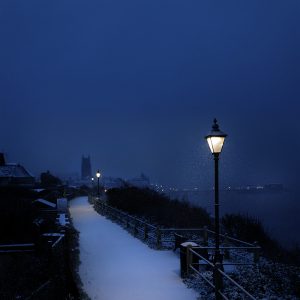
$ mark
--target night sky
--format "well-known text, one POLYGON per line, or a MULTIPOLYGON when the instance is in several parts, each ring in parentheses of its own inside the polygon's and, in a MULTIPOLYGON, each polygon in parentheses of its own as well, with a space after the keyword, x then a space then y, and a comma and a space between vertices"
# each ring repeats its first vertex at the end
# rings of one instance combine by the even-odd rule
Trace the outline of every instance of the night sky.
POLYGON ((96 0, 85 1, 0 0, 0 148, 10 162, 20 162, 37 176, 42 171, 49 170, 55 174, 80 172, 81 154, 90 154, 94 171, 99 168, 104 175, 131 178, 143 172, 154 182, 181 187, 208 187, 212 185, 213 161, 204 137, 210 131, 214 116, 218 119, 222 130, 228 134, 221 158, 221 185, 283 183, 287 185, 299 183, 300 151, 300 20, 300 0, 203 1, 197 0, 96 0))

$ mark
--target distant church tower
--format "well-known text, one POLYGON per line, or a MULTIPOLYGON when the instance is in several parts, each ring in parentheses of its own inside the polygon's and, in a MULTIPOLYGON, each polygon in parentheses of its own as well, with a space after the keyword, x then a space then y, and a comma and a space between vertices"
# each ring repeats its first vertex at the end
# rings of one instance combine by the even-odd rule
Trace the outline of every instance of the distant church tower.
POLYGON ((81 179, 84 180, 91 179, 92 175, 91 167, 90 156, 86 157, 82 156, 81 169, 81 179))

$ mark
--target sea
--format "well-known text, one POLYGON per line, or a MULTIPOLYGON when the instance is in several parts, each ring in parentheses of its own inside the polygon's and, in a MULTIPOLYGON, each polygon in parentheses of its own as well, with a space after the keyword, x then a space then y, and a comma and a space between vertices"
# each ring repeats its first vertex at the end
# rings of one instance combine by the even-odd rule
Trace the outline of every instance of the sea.
MULTIPOLYGON (((266 231, 270 236, 278 241, 283 247, 290 248, 296 246, 300 246, 300 201, 299 192, 295 190, 290 190, 285 189, 277 191, 243 191, 229 190, 220 191, 220 216, 230 213, 247 215, 251 217, 258 218, 262 223, 266 231)), ((214 216, 214 191, 188 190, 190 191, 171 191, 168 196, 174 199, 185 200, 195 205, 205 208, 211 216, 214 216)))

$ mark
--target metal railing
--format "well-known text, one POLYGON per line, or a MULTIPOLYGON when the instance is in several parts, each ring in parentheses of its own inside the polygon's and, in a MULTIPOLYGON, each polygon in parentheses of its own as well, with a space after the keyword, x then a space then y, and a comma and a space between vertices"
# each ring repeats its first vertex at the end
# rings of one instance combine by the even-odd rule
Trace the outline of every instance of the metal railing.
MULTIPOLYGON (((189 241, 195 242, 207 249, 213 249, 213 247, 209 247, 209 240, 215 237, 215 232, 206 227, 200 228, 164 228, 150 224, 144 220, 140 219, 114 207, 110 206, 99 198, 97 197, 89 196, 89 202, 94 205, 95 210, 117 221, 128 230, 132 232, 134 236, 140 235, 145 240, 151 240, 155 242, 157 249, 167 244, 172 244, 174 250, 176 250, 182 242, 189 241)), ((260 247, 255 243, 249 243, 229 236, 225 234, 220 234, 221 239, 224 246, 220 248, 225 251, 225 256, 229 255, 228 251, 236 249, 254 252, 253 253, 253 259, 254 263, 257 263, 259 259, 260 247)))
MULTIPOLYGON (((220 246, 220 250, 223 252, 225 260, 232 258, 231 252, 235 250, 239 250, 241 252, 248 253, 252 253, 252 263, 246 263, 249 264, 257 264, 259 261, 261 248, 256 242, 252 244, 247 242, 230 237, 226 235, 220 235, 225 239, 222 239, 222 244, 225 246, 220 246)), ((213 238, 209 240, 208 233, 214 234, 214 231, 208 230, 206 227, 201 229, 202 233, 202 239, 189 239, 184 236, 177 233, 174 234, 175 239, 175 243, 174 250, 179 248, 180 244, 187 241, 196 243, 200 246, 203 251, 212 251, 216 248, 213 246, 209 246, 210 241, 213 241, 213 238)), ((234 256, 241 256, 243 255, 234 252, 234 256)))
POLYGON ((191 270, 199 276, 212 288, 216 291, 216 299, 221 299, 230 300, 223 291, 223 279, 227 279, 229 283, 235 287, 240 294, 247 297, 247 299, 256 300, 256 298, 252 295, 244 288, 221 269, 221 264, 217 263, 215 264, 210 261, 197 252, 195 251, 201 247, 187 247, 187 259, 188 269, 191 270), (199 269, 200 266, 205 266, 205 268, 210 268, 213 275, 212 277, 213 279, 212 281, 207 278, 199 269), (199 258, 197 259, 203 262, 193 263, 194 259, 195 261, 194 257, 199 258))
POLYGON ((98 199, 89 198, 90 202, 93 204, 96 211, 113 219, 117 221, 135 236, 141 235, 144 240, 149 240, 155 243, 156 247, 159 248, 162 246, 162 234, 161 230, 159 226, 155 226, 147 222, 122 211, 114 207, 108 205, 102 201, 98 199))
MULTIPOLYGON (((173 243, 173 250, 179 248, 182 243, 188 241, 204 245, 187 249, 188 269, 199 275, 210 287, 216 290, 216 299, 230 299, 222 292, 223 279, 225 279, 237 289, 241 294, 249 299, 256 300, 253 296, 221 269, 219 264, 214 264, 212 259, 205 257, 198 252, 214 252, 215 247, 209 246, 210 240, 210 236, 214 237, 215 232, 206 227, 202 228, 162 228, 151 224, 139 218, 133 216, 123 211, 109 205, 99 199, 90 196, 89 201, 94 207, 96 211, 118 222, 135 236, 139 236, 143 240, 152 241, 158 250, 166 243, 173 243), (205 266, 211 268, 213 281, 211 281, 199 271, 199 266, 205 266), (197 239, 188 238, 182 234, 187 233, 191 236, 196 235, 197 239), (199 261, 194 264, 195 256, 199 261)), ((239 250, 253 253, 253 262, 249 263, 225 263, 221 265, 247 265, 259 262, 260 247, 255 243, 249 243, 226 235, 220 234, 224 246, 220 246, 220 250, 224 252, 224 256, 228 258, 231 250, 239 250)))

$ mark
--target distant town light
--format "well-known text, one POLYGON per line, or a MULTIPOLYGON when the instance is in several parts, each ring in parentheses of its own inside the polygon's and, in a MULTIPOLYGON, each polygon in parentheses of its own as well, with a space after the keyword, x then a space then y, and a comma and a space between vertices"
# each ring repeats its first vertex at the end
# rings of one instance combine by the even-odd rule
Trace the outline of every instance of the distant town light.
POLYGON ((210 134, 205 137, 207 141, 212 154, 217 154, 221 153, 224 142, 227 135, 224 132, 220 131, 219 126, 216 119, 214 119, 214 123, 211 130, 210 134))

